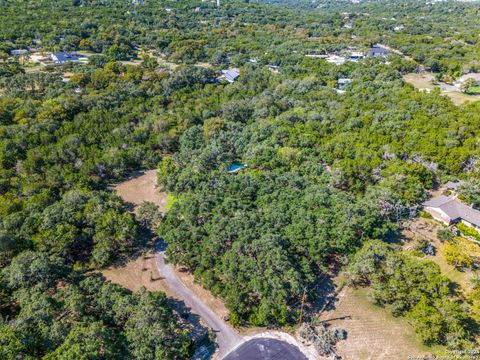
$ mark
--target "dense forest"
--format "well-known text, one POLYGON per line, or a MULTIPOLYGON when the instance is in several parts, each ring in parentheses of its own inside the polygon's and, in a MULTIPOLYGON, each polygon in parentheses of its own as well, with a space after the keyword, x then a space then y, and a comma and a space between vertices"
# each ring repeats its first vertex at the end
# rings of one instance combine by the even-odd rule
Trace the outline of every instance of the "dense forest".
MULTIPOLYGON (((280 326, 295 323, 298 313, 297 303, 305 287, 311 288, 333 263, 349 263, 353 283, 373 286, 377 304, 391 307, 395 316, 406 316, 426 344, 444 344, 456 349, 474 347, 478 326, 472 309, 479 305, 454 292, 433 263, 413 261, 382 241, 395 235, 402 218, 416 216, 420 205, 433 185, 456 177, 478 183, 480 102, 458 107, 437 92, 421 93, 403 81, 401 75, 423 66, 440 75, 458 75, 477 68, 480 49, 478 6, 466 3, 426 4, 418 1, 352 3, 348 2, 230 1, 217 9, 214 4, 194 1, 148 1, 137 5, 125 0, 0 0, 0 358, 91 359, 177 359, 190 357, 195 349, 180 318, 163 293, 131 293, 91 272, 112 265, 124 255, 147 246, 141 235, 142 225, 108 186, 136 170, 158 168, 158 182, 172 197, 171 208, 156 231, 168 244, 169 260, 190 270, 198 281, 227 303, 231 324, 280 326), (305 55, 347 51, 352 46, 365 52, 378 41, 398 49, 408 57, 393 54, 387 59, 370 58, 337 66, 305 55), (89 56, 88 64, 47 65, 39 69, 26 58, 10 57, 10 51, 30 47, 43 55, 59 50, 83 52, 89 56), (240 67, 240 77, 232 84, 216 80, 220 69, 240 67), (339 78, 352 78, 342 94, 335 89, 339 78), (232 163, 249 165, 235 175, 226 171, 232 163), (400 33, 392 30, 398 23, 406 27, 400 33), (407 277, 409 286, 397 287, 407 277)), ((479 191, 469 191, 469 202, 480 204, 479 191)))

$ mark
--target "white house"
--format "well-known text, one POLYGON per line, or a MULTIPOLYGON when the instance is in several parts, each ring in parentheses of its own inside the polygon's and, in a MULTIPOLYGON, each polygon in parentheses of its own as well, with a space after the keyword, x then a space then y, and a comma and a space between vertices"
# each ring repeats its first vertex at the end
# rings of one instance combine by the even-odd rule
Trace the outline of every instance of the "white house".
POLYGON ((460 222, 477 230, 480 230, 480 211, 477 210, 464 204, 455 198, 440 195, 422 204, 427 212, 431 214, 433 218, 444 223, 448 226, 460 222))

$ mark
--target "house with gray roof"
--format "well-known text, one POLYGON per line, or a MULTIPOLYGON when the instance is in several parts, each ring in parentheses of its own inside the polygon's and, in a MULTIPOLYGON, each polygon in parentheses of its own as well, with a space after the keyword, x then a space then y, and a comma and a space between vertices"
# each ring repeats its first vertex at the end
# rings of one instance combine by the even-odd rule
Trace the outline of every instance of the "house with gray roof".
POLYGON ((227 70, 222 70, 222 74, 219 79, 222 80, 226 80, 230 83, 231 83, 235 82, 240 75, 239 69, 237 68, 231 68, 227 70))
POLYGON ((388 50, 385 48, 379 45, 374 45, 370 50, 370 56, 375 57, 386 57, 388 54, 388 50))
POLYGON ((464 204, 456 198, 440 195, 427 201, 422 204, 427 212, 431 214, 433 218, 449 226, 459 222, 461 222, 466 225, 474 228, 480 231, 480 211, 477 210, 464 204))

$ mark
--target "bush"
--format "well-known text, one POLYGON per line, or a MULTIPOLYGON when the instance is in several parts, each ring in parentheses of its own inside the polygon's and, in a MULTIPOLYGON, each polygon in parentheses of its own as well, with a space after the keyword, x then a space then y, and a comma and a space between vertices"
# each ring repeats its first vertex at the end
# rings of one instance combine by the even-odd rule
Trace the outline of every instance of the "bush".
POLYGON ((458 223, 457 226, 457 227, 464 236, 468 236, 472 237, 477 240, 480 241, 480 233, 473 228, 466 225, 462 223, 458 223))
POLYGON ((455 237, 455 234, 451 231, 447 229, 439 229, 437 232, 437 238, 443 242, 451 240, 455 237))

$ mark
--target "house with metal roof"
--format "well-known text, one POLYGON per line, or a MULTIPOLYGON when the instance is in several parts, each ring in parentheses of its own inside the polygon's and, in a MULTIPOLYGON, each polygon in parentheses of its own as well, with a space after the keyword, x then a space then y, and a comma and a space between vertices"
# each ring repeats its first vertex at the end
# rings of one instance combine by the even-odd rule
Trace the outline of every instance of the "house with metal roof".
POLYGON ((379 45, 374 45, 370 50, 370 56, 375 57, 384 57, 388 55, 388 50, 385 48, 379 45))
POLYGON ((17 56, 24 55, 29 53, 29 50, 25 49, 16 49, 14 50, 13 50, 9 53, 13 56, 17 56))
POLYGON ((222 80, 226 80, 230 83, 231 83, 235 82, 240 75, 239 69, 237 68, 231 68, 227 70, 222 70, 222 74, 219 79, 222 80))
POLYGON ((480 211, 466 205, 454 197, 449 197, 441 195, 427 201, 422 204, 427 212, 431 214, 433 218, 449 226, 459 222, 461 222, 468 226, 473 227, 478 230, 480 230, 480 211))
POLYGON ((74 53, 64 52, 56 52, 51 55, 51 57, 52 61, 57 65, 62 65, 68 62, 79 63, 84 58, 79 55, 74 53))

